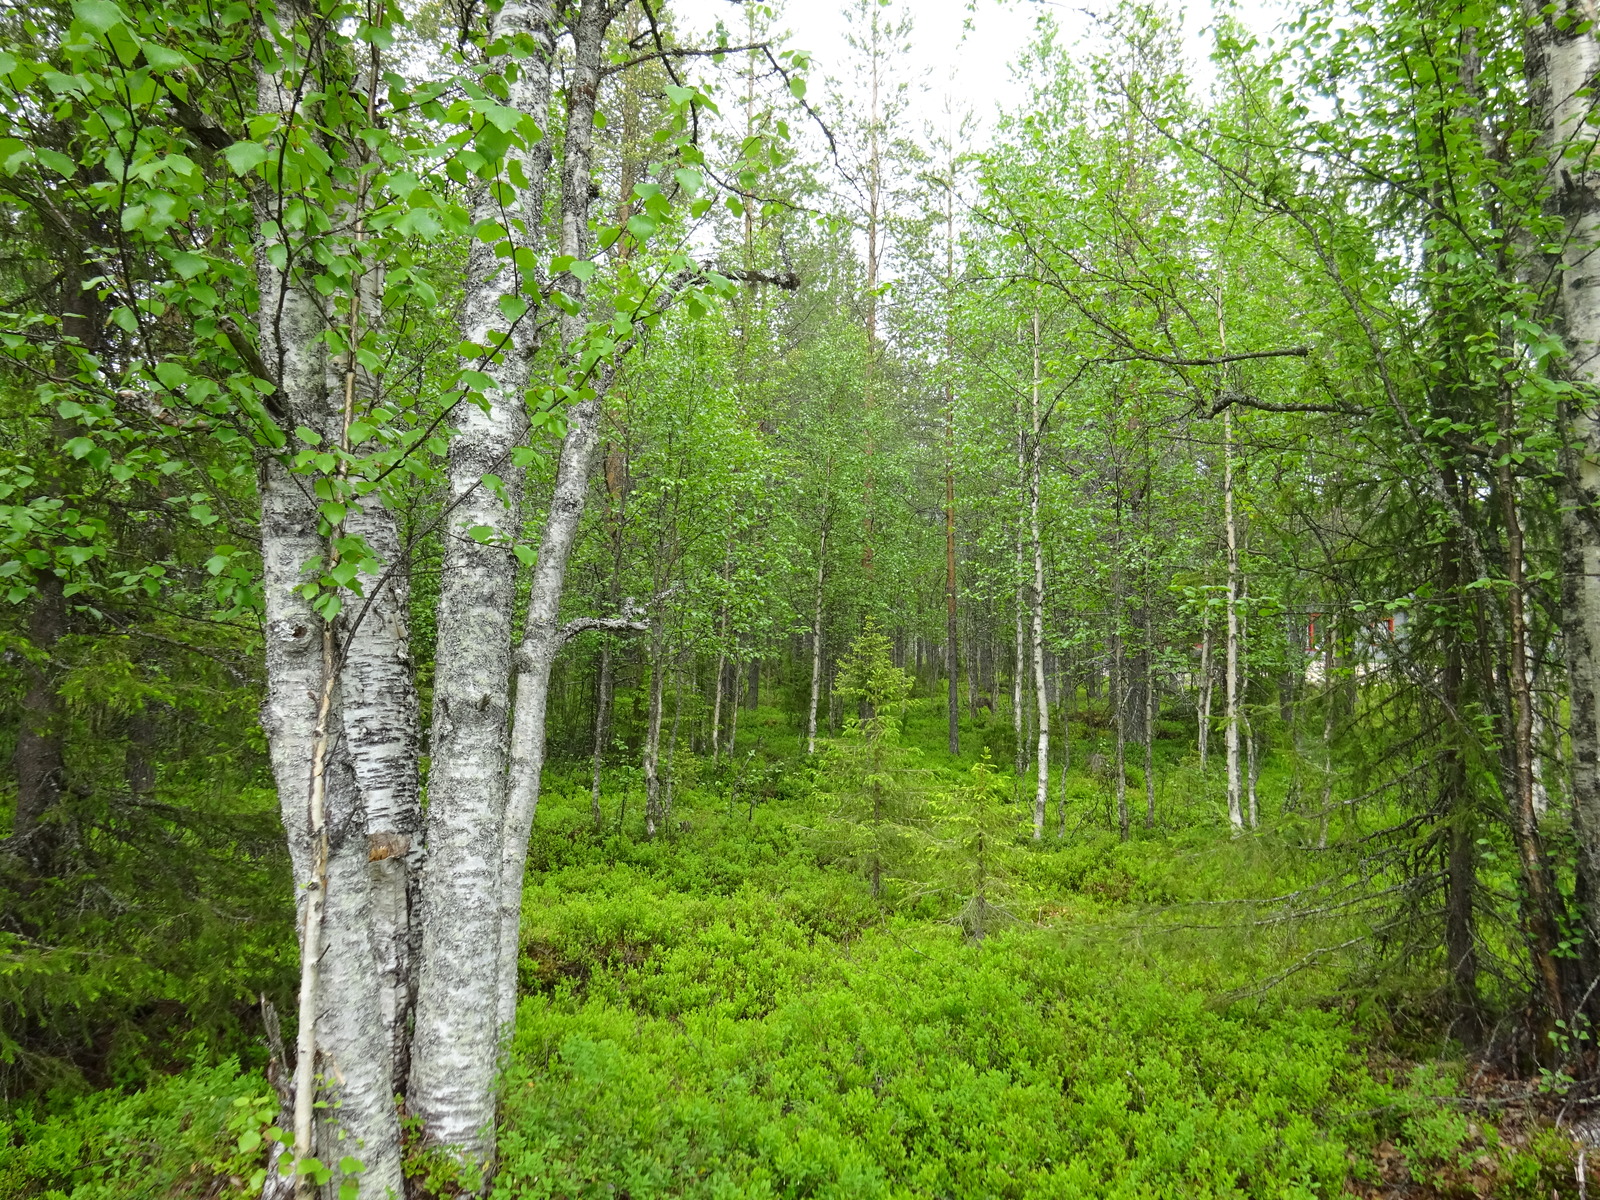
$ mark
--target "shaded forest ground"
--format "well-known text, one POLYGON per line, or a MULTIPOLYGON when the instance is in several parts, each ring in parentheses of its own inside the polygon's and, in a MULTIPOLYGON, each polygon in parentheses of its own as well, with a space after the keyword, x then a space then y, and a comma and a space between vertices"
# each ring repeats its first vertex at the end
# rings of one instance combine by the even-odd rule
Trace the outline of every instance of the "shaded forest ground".
MULTIPOLYGON (((1432 1012, 1438 981, 1428 963, 1385 969, 1346 910, 1286 919, 1269 901, 1314 884, 1330 867, 1309 845, 1312 817, 1293 811, 1299 782, 1287 755, 1269 756, 1261 769, 1263 833, 1230 839, 1222 812, 1220 763, 1203 777, 1194 765, 1192 722, 1163 721, 1157 741, 1156 827, 1143 829, 1143 775, 1129 772, 1134 838, 1117 842, 1109 781, 1082 769, 1105 744, 1074 743, 1064 838, 1057 839, 1058 777, 1044 846, 1031 846, 1009 769, 1010 731, 1002 720, 964 729, 964 757, 945 752, 942 704, 912 700, 902 736, 874 762, 849 738, 805 762, 792 713, 767 707, 741 713, 737 748, 719 764, 678 752, 675 806, 665 838, 642 840, 643 790, 634 767, 607 772, 602 829, 593 828, 587 770, 553 774, 537 820, 523 930, 523 999, 505 1093, 498 1197, 1047 1197, 1576 1196, 1570 1105, 1549 1081, 1512 1081, 1466 1062, 1432 1012), (866 883, 875 859, 884 882, 877 897, 866 883)), ((0 1120, 0 1197, 219 1197, 247 1192, 274 1110, 248 1036, 241 1067, 225 1046, 190 1045, 191 1065, 126 1089, 57 1088, 12 1104, 0 1120)))

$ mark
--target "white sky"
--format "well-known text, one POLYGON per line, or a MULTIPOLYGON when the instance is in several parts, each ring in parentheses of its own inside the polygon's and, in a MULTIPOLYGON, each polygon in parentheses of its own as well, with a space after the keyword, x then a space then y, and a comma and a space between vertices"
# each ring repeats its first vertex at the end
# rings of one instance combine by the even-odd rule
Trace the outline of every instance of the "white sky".
MULTIPOLYGON (((912 64, 903 74, 913 77, 925 70, 926 90, 913 94, 906 127, 920 133, 926 121, 943 128, 944 95, 954 90, 958 109, 969 106, 985 127, 991 126, 997 108, 1016 108, 1026 91, 1013 77, 1009 64, 1030 39, 1039 16, 1048 11, 1061 26, 1065 42, 1077 43, 1091 24, 1086 10, 1105 11, 1111 0, 1077 0, 1068 4, 1043 0, 900 0, 914 17, 912 64)), ((807 97, 815 101, 822 98, 824 77, 846 78, 849 49, 845 42, 845 0, 781 0, 779 25, 793 31, 788 46, 813 53, 812 85, 807 97)), ((728 27, 732 41, 741 41, 744 18, 739 0, 671 0, 681 34, 707 34, 720 17, 728 27)), ((1191 50, 1191 75, 1201 86, 1210 82, 1209 39, 1201 35, 1210 17, 1210 3, 1191 4, 1185 18, 1185 43, 1191 50)), ((1233 12, 1260 37, 1269 37, 1285 10, 1285 0, 1240 0, 1233 12)))

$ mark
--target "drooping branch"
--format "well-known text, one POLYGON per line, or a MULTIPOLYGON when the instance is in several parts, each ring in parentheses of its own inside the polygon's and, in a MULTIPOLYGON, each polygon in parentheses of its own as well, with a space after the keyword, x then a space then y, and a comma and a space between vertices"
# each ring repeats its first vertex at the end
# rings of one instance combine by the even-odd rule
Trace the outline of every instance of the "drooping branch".
POLYGON ((608 618, 577 618, 566 623, 562 628, 559 635, 563 643, 585 632, 594 631, 606 631, 616 633, 637 633, 648 632, 650 627, 646 621, 627 616, 608 618))

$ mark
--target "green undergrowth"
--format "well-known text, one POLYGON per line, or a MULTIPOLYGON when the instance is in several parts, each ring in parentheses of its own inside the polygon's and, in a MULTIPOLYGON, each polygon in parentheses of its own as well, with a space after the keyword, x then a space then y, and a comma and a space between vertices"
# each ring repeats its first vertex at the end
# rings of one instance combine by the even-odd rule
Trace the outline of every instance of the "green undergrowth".
MULTIPOLYGON (((1347 910, 1282 922, 1274 899, 1314 889, 1325 869, 1293 804, 1293 770, 1269 758, 1261 775, 1266 831, 1235 839, 1227 830, 1217 771, 1202 777, 1182 739, 1158 740, 1156 821, 1144 828, 1144 791, 1132 796, 1132 839, 1119 841, 1106 778, 1093 772, 1087 735, 1074 746, 1074 772, 1053 782, 1046 838, 1032 843, 1030 795, 969 736, 965 756, 948 756, 932 704, 912 702, 902 739, 870 761, 846 741, 810 763, 787 753, 776 711, 745 715, 733 765, 679 756, 677 793, 665 836, 645 841, 641 782, 632 768, 608 774, 601 831, 593 828, 586 771, 551 771, 534 832, 522 936, 522 1001, 504 1096, 497 1200, 680 1197, 1324 1197, 1378 1194, 1398 1177, 1419 1196, 1545 1197, 1570 1194, 1571 1144, 1553 1129, 1501 1129, 1494 1104, 1460 1105, 1467 1077, 1445 1041, 1428 1054, 1377 1056, 1352 955, 1324 952, 1363 931, 1347 910)), ((247 1194, 269 1101, 262 1079, 230 1062, 178 1071, 138 1090, 39 1096, 0 1115, 0 1200, 231 1197, 247 1194)), ((1416 987, 1436 982, 1421 962, 1416 987)))
POLYGON ((895 818, 906 835, 878 898, 835 834, 843 768, 825 769, 778 802, 730 810, 716 772, 680 799, 671 837, 655 842, 589 831, 587 793, 556 784, 540 812, 523 934, 523 1000, 505 1101, 498 1197, 1325 1197, 1379 1176, 1374 1147, 1394 1147, 1416 1184, 1451 1185, 1435 1194, 1545 1197, 1571 1179, 1570 1143, 1560 1135, 1498 1140, 1491 1121, 1468 1121, 1444 1098, 1459 1090, 1459 1072, 1374 1068, 1338 983, 1351 964, 1317 952, 1342 934, 1335 921, 1260 922, 1260 902, 1304 886, 1318 873, 1291 818, 1282 833, 1231 839, 1215 819, 1137 833, 1126 845, 1094 818, 1098 783, 1086 775, 1068 780, 1070 839, 1050 837, 1030 845, 1028 810, 1001 797, 986 865, 992 916, 978 937, 964 919, 976 879, 948 827, 951 797, 974 801, 972 761, 934 764, 915 754, 899 761, 906 776, 895 818), (1306 970, 1275 978, 1303 958, 1306 970))

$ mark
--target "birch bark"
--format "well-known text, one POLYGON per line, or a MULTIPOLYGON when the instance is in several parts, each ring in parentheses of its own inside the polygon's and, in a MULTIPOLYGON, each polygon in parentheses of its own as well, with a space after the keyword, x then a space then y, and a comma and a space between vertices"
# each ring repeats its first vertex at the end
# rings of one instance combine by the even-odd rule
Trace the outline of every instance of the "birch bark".
MULTIPOLYGON (((533 323, 527 314, 513 326, 502 362, 486 365, 494 381, 486 409, 466 402, 457 405, 448 463, 450 511, 439 605, 427 833, 428 858, 420 886, 423 927, 408 1107, 423 1124, 426 1143, 452 1148, 470 1162, 488 1166, 494 1151, 494 1086, 499 1028, 495 990, 500 938, 499 871, 507 776, 507 741, 515 561, 509 547, 520 531, 521 473, 511 468, 511 453, 524 435, 523 397, 534 347, 533 323)), ((493 41, 531 40, 533 50, 508 72, 507 104, 547 128, 556 16, 552 0, 507 0, 490 20, 493 41)), ((499 302, 522 295, 524 283, 512 258, 498 256, 492 244, 475 238, 469 251, 462 333, 476 345, 500 345, 506 322, 499 302)), ((510 151, 528 182, 512 205, 509 235, 538 252, 549 154, 548 139, 510 151)), ((507 212, 487 187, 471 196, 474 223, 504 222, 507 212)))
POLYGON ((1204 774, 1207 765, 1212 699, 1212 640, 1209 602, 1202 612, 1202 635, 1199 692, 1198 750, 1200 771, 1204 774))
MULTIPOLYGON (((343 724, 366 824, 373 948, 379 974, 379 1001, 392 1070, 391 1092, 404 1094, 409 1063, 409 1031, 420 926, 412 920, 424 854, 421 835, 419 737, 420 718, 408 631, 409 584, 396 514, 377 492, 349 509, 341 532, 361 539, 372 557, 364 561, 359 576, 362 600, 352 608, 339 661, 343 724)), ((351 342, 360 343, 362 329, 374 326, 382 316, 382 272, 375 264, 367 264, 358 283, 359 300, 352 309, 351 342)), ((348 351, 340 362, 340 377, 329 385, 348 389, 353 409, 365 412, 378 400, 379 381, 348 351)))
POLYGON ((1040 410, 1041 368, 1040 364, 1041 332, 1039 312, 1035 309, 1033 316, 1032 440, 1028 468, 1029 535, 1032 558, 1031 618, 1032 624, 1032 665, 1036 697, 1037 735, 1036 787, 1033 814, 1033 835, 1035 842, 1043 839, 1049 788, 1049 705, 1044 657, 1043 630, 1044 581, 1040 523, 1041 459, 1043 432, 1040 410))
MULTIPOLYGON (((601 427, 602 401, 612 376, 603 367, 588 396, 571 407, 531 588, 522 641, 517 652, 517 697, 512 730, 511 771, 498 858, 497 968, 494 972, 495 1030, 501 1050, 514 1022, 521 905, 528 841, 538 802, 545 748, 550 669, 566 637, 558 618, 568 564, 582 515, 601 427)), ((577 260, 587 256, 589 215, 593 197, 593 132, 606 30, 620 10, 601 0, 583 0, 573 22, 574 54, 566 88, 567 118, 561 177, 560 255, 577 260)), ((574 353, 586 334, 583 281, 571 276, 562 279, 562 290, 576 302, 577 313, 562 315, 561 337, 568 354, 574 353)))
MULTIPOLYGON (((279 455, 267 450, 259 462, 267 688, 262 715, 295 877, 302 960, 299 1052, 296 1067, 296 1154, 314 1153, 332 1166, 351 1153, 364 1162, 363 1185, 401 1192, 399 1125, 391 1099, 392 1065, 381 1014, 377 965, 373 956, 365 819, 344 732, 330 631, 299 588, 307 565, 326 551, 310 480, 292 475, 279 455)), ((256 196, 255 266, 259 299, 258 346, 276 393, 275 406, 286 425, 328 431, 338 408, 329 392, 324 334, 330 322, 315 293, 297 275, 303 248, 282 237, 281 197, 264 188, 256 196)), ((257 33, 277 54, 257 58, 257 109, 285 132, 302 120, 300 89, 287 83, 287 75, 315 69, 296 55, 297 31, 286 27, 313 21, 311 14, 286 6, 257 33)), ((342 1182, 336 1170, 329 1194, 342 1182)))
POLYGON ((1242 832, 1244 825, 1241 788, 1239 742, 1239 563, 1234 506, 1232 411, 1231 407, 1224 412, 1224 499, 1227 564, 1226 702, 1225 729, 1227 756, 1227 788, 1229 821, 1235 833, 1242 832))
POLYGON ((1144 766, 1146 790, 1146 802, 1145 829, 1153 829, 1155 822, 1155 789, 1153 755, 1153 746, 1155 735, 1154 724, 1158 707, 1156 703, 1155 682, 1152 671, 1153 653, 1153 638, 1152 599, 1147 594, 1145 602, 1144 645, 1144 766))
POLYGON ((642 763, 646 789, 646 840, 654 840, 662 821, 661 802, 661 782, 659 770, 659 753, 664 701, 664 681, 666 669, 664 623, 658 616, 652 623, 654 627, 651 651, 651 682, 646 735, 642 763))
POLYGON ((1600 49, 1589 6, 1545 5, 1524 0, 1529 32, 1524 53, 1531 101, 1541 116, 1550 166, 1548 206, 1565 218, 1558 304, 1567 354, 1566 373, 1589 393, 1578 404, 1563 396, 1558 420, 1563 429, 1561 517, 1562 620, 1571 710, 1572 802, 1590 943, 1600 942, 1600 764, 1600 426, 1591 397, 1600 380, 1600 290, 1594 286, 1594 253, 1600 241, 1600 175, 1592 149, 1596 134, 1591 91, 1600 67, 1600 49))

